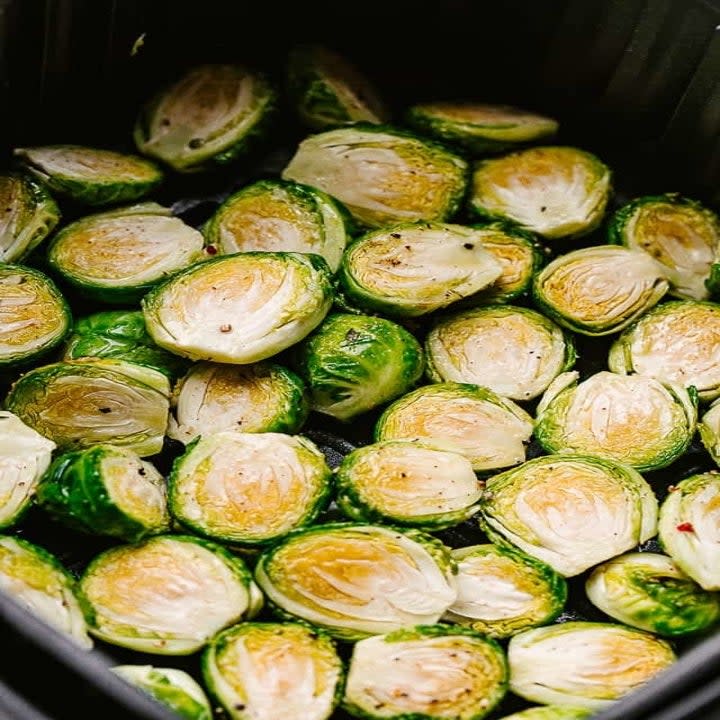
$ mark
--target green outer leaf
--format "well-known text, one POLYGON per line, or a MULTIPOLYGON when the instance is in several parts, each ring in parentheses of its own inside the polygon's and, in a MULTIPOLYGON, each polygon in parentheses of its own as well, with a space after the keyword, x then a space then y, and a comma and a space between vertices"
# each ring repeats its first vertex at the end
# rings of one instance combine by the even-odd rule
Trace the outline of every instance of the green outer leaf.
POLYGON ((590 717, 592 713, 590 710, 561 705, 547 705, 549 706, 533 707, 504 717, 499 720, 583 720, 590 717))

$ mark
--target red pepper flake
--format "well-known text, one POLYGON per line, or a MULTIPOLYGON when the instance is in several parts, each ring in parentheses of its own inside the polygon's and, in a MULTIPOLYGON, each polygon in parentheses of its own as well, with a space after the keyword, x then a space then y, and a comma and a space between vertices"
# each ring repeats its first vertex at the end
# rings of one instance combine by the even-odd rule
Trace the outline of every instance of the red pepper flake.
POLYGON ((216 255, 218 251, 216 247, 213 245, 208 245, 205 249, 208 255, 216 255))
POLYGON ((694 528, 691 522, 684 522, 677 525, 676 529, 681 532, 694 532, 694 528))

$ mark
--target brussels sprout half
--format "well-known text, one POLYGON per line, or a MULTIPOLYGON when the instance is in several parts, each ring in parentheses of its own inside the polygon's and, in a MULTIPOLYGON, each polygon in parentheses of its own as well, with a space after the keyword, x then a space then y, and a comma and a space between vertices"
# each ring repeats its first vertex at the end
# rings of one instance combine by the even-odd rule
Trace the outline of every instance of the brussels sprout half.
POLYGON ((98 206, 131 202, 147 195, 163 181, 163 173, 154 163, 144 158, 103 149, 92 148, 74 145, 51 145, 47 146, 15 149, 14 154, 26 170, 44 183, 53 192, 84 205, 98 206))
POLYGON ((220 630, 244 618, 251 618, 261 609, 262 597, 243 561, 218 545, 191 536, 173 535, 153 537, 139 544, 116 547, 102 553, 90 563, 80 581, 80 587, 89 605, 88 620, 92 634, 108 643, 144 652, 165 655, 187 655, 199 650, 220 630))
POLYGON ((477 165, 472 178, 469 203, 471 211, 481 218, 510 220, 551 240, 585 235, 597 227, 602 220, 611 190, 611 172, 595 155, 572 147, 549 146, 522 150, 496 159, 484 160, 477 165))
POLYGON ((113 359, 88 359, 61 362, 33 369, 20 377, 13 385, 5 402, 6 408, 17 415, 26 424, 55 442, 61 450, 70 450, 105 443, 130 448, 142 457, 160 452, 168 420, 170 387, 167 377, 154 369, 113 359))
POLYGON ((720 221, 716 214, 696 201, 672 194, 640 197, 621 208, 611 218, 608 225, 608 242, 647 252, 656 262, 660 263, 670 284, 670 294, 683 298, 703 300, 710 296, 705 283, 710 276, 712 264, 720 262, 720 221))
POLYGON ((720 399, 717 399, 704 414, 698 424, 698 429, 702 443, 716 464, 720 466, 720 399))
POLYGON ((0 590, 6 593, 32 613, 36 615, 59 631, 65 633, 84 649, 91 649, 92 642, 87 633, 87 629, 77 592, 75 581, 54 556, 43 549, 20 538, 0 535, 0 590))
POLYGON ((385 635, 362 640, 354 646, 347 678, 343 707, 351 716, 372 720, 432 720, 443 718, 458 720, 479 720, 489 714, 505 695, 508 681, 508 668, 503 651, 494 641, 468 629, 439 624, 403 628, 385 635))
POLYGON ((458 598, 445 615, 446 620, 468 626, 477 632, 497 638, 510 637, 525 629, 551 623, 562 611, 567 597, 567 585, 564 579, 548 565, 515 549, 489 544, 454 549, 452 555, 458 565, 458 598))
POLYGON ((543 562, 565 577, 574 576, 595 565, 631 549, 654 536, 657 530, 658 502, 648 483, 631 467, 596 457, 577 455, 539 457, 489 479, 481 504, 482 526, 493 541, 512 545, 543 562))
POLYGON ((625 328, 658 303, 669 288, 659 265, 645 253, 621 247, 607 245, 580 249, 558 257, 534 277, 533 298, 539 309, 564 327, 584 335, 599 336, 615 333, 625 328))
POLYGON ((203 65, 191 69, 171 85, 152 98, 142 109, 136 122, 134 133, 135 144, 141 153, 161 160, 178 172, 191 172, 229 163, 245 153, 266 133, 273 118, 276 102, 276 91, 263 76, 237 65, 203 65))
POLYGON ((26 174, 0 174, 0 262, 9 263, 21 261, 50 234, 61 218, 58 206, 42 185, 26 174))
POLYGON ((592 716, 592 711, 582 708, 575 708, 563 705, 550 705, 546 706, 529 708, 525 710, 504 717, 499 720, 583 720, 592 716))
POLYGON ((40 485, 37 495, 39 505, 59 522, 83 532, 120 538, 130 542, 137 541, 148 535, 158 534, 170 531, 170 517, 168 512, 164 479, 151 463, 142 460, 131 450, 110 445, 98 445, 90 448, 64 454, 55 459, 40 485))
POLYGON ((378 421, 375 430, 375 441, 400 440, 425 443, 437 448, 459 453, 469 459, 475 471, 488 471, 517 464, 525 461, 525 446, 533 431, 532 418, 512 401, 501 397, 486 388, 475 385, 455 383, 440 383, 422 387, 400 398, 388 407, 378 421))
POLYGON ((398 530, 391 527, 344 523, 315 526, 293 532, 260 556, 255 571, 255 579, 277 614, 290 619, 301 619, 327 630, 332 636, 345 640, 354 640, 420 623, 436 623, 456 598, 454 575, 455 567, 447 548, 434 538, 416 530, 398 530))
POLYGON ((323 633, 298 623, 243 623, 224 631, 213 639, 203 655, 203 673, 208 689, 234 720, 276 720, 281 717, 306 720, 325 720, 330 717, 342 694, 344 669, 332 640, 323 633))
POLYGON ((502 266, 482 245, 484 231, 456 225, 423 222, 396 225, 369 233, 359 238, 349 246, 344 255, 339 274, 340 283, 346 296, 358 306, 393 316, 406 317, 420 316, 474 295, 489 286, 502 275, 502 266))
POLYGON ((551 321, 533 310, 517 307, 498 305, 478 308, 447 317, 435 325, 426 338, 425 344, 429 378, 436 382, 449 381, 482 385, 502 396, 517 400, 527 401, 543 393, 554 378, 574 365, 576 354, 572 338, 551 321))
POLYGON ((251 252, 222 257, 187 268, 154 289, 143 298, 142 303, 147 329, 157 344, 173 352, 195 360, 208 360, 232 364, 249 364, 272 356, 298 342, 322 322, 332 303, 333 292, 328 265, 320 256, 295 253, 251 252))
POLYGON ((292 180, 319 188, 342 202, 361 226, 380 227, 404 221, 444 221, 457 211, 465 192, 468 170, 467 162, 440 145, 393 127, 359 123, 349 127, 332 130, 311 136, 303 141, 282 174, 283 179, 292 180))
POLYGON ((720 616, 720 601, 716 594, 704 591, 676 567, 671 558, 660 554, 643 552, 626 554, 611 560, 595 568, 585 584, 586 593, 591 602, 607 615, 628 625, 668 637, 683 635, 699 631, 711 626, 720 616))
POLYGON ((665 384, 651 377, 636 375, 624 376, 602 371, 578 383, 578 373, 573 371, 560 376, 550 385, 537 408, 535 435, 541 446, 549 453, 580 453, 606 457, 629 465, 641 471, 661 469, 669 465, 686 451, 695 433, 697 416, 696 395, 693 389, 688 391, 678 385, 665 384))
POLYGON ((616 624, 587 622, 569 622, 530 630, 514 637, 509 643, 510 688, 513 693, 531 701, 543 703, 554 703, 596 710, 606 707, 614 701, 640 687, 675 661, 675 656, 669 644, 647 633, 616 624))
POLYGON ((206 238, 222 254, 253 251, 286 251, 318 254, 324 258, 333 272, 338 269, 344 249, 348 241, 349 221, 346 210, 327 194, 311 187, 288 181, 274 180, 262 180, 244 188, 231 196, 223 203, 205 225, 203 231, 206 238))
POLYGON ((72 321, 69 307, 54 283, 43 273, 27 267, 16 265, 0 264, 0 370, 9 367, 28 364, 41 358, 58 346, 70 330, 72 321))
POLYGON ((298 350, 299 371, 307 383, 313 409, 344 421, 392 400, 408 391, 421 377, 424 367, 424 359, 421 345, 409 332, 399 325, 384 318, 347 314, 334 314, 327 317, 317 330, 305 340, 298 350))
POLYGON ((343 460, 336 473, 337 503, 346 516, 356 521, 387 522, 433 530, 450 527, 470 518, 479 510, 478 502, 482 494, 483 486, 474 474, 470 461, 461 455, 410 442, 388 441, 362 447, 348 454, 343 460))
POLYGON ((662 546, 681 570, 707 591, 720 591, 720 473, 708 472, 688 477, 673 487, 660 508, 659 535, 662 546))

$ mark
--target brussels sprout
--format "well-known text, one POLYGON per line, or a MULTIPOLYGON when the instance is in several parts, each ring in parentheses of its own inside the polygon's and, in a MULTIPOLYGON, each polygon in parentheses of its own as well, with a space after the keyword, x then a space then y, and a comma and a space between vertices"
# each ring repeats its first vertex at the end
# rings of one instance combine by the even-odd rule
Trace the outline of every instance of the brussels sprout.
POLYGON ((168 276, 204 258, 202 234, 171 214, 170 210, 154 203, 144 203, 85 217, 67 226, 55 236, 48 249, 48 261, 51 268, 68 284, 77 288, 90 298, 107 302, 132 302, 140 299, 146 291, 168 276))
POLYGON ((359 123, 350 127, 335 129, 311 136, 303 141, 282 174, 283 178, 317 187, 342 202, 360 224, 370 227, 380 227, 403 221, 444 221, 456 212, 465 193, 468 170, 466 161, 439 145, 393 127, 359 123))
POLYGON ((189 364, 186 360, 157 347, 146 330, 143 312, 120 310, 98 312, 75 321, 72 333, 65 344, 63 359, 70 360, 91 357, 116 359, 147 366, 165 374, 171 380, 186 370, 189 364))
POLYGON ((670 284, 670 293, 681 298, 702 300, 708 297, 706 282, 710 275, 712 264, 720 261, 720 221, 714 213, 697 202, 672 193, 663 195, 640 197, 621 208, 611 218, 608 225, 608 242, 622 244, 629 248, 645 251, 661 265, 670 284))
POLYGON ((142 301, 147 330, 157 344, 173 352, 195 360, 208 360, 233 364, 248 364, 271 357, 302 339, 322 322, 332 303, 333 294, 328 266, 320 256, 294 253, 251 252, 218 258, 187 268, 149 292, 142 301))
POLYGON ((151 463, 142 460, 131 450, 110 445, 98 445, 93 447, 64 454, 55 459, 39 487, 37 495, 39 505, 57 520, 72 528, 86 533, 111 536, 134 542, 148 536, 170 531, 170 518, 168 512, 164 479, 151 463))
POLYGON ((338 505, 345 515, 357 521, 387 522, 433 530, 450 527, 470 518, 479 510, 478 501, 482 494, 483 485, 477 480, 469 460, 461 455, 410 442, 388 441, 362 447, 350 453, 343 459, 336 476, 338 505))
POLYGON ((638 373, 668 383, 676 383, 687 388, 694 387, 702 401, 712 400, 720 396, 720 305, 705 302, 683 301, 666 302, 651 310, 621 335, 611 347, 608 362, 611 371, 622 374, 638 373))
POLYGON ((561 705, 550 705, 534 707, 504 717, 499 720, 583 720, 590 717, 592 713, 589 709, 577 708, 561 705))
POLYGON ((88 635, 82 609, 77 596, 75 581, 54 556, 39 547, 19 538, 7 536, 0 536, 0 590, 8 594, 28 610, 58 630, 66 634, 84 649, 92 648, 92 642, 88 635))
POLYGON ((468 626, 477 632, 498 638, 506 638, 526 629, 550 623, 562 612, 567 596, 567 585, 564 579, 549 566, 529 556, 509 548, 490 544, 465 547, 453 550, 452 555, 458 564, 458 598, 445 615, 446 620, 468 626))
POLYGON ((697 411, 694 391, 689 392, 678 385, 664 384, 654 378, 637 375, 624 376, 602 371, 577 384, 578 372, 562 374, 551 384, 537 408, 535 435, 541 446, 549 453, 577 453, 601 456, 627 464, 641 471, 655 470, 668 466, 687 450, 695 432, 697 411))
POLYGON ((471 310, 445 318, 436 325, 427 336, 425 346, 430 380, 438 382, 450 381, 482 385, 503 396, 516 400, 529 400, 543 393, 555 377, 573 366, 576 356, 573 340, 551 321, 533 310, 517 307, 498 305, 471 310))
POLYGON ((671 558, 664 555, 646 552, 636 552, 617 557, 597 567, 586 581, 585 588, 589 600, 607 615, 628 625, 668 637, 683 635, 705 629, 714 623, 720 616, 720 601, 715 594, 704 591, 676 567, 671 558))
POLYGON ((288 87, 290 98, 301 121, 312 130, 322 130, 336 126, 362 121, 373 123, 388 122, 389 113, 372 84, 358 69, 345 58, 323 46, 306 44, 294 47, 289 55, 288 68, 288 87))
POLYGON ((70 450, 105 443, 130 448, 142 457, 160 452, 168 420, 170 387, 167 377, 153 369, 122 361, 109 359, 88 359, 55 363, 34 369, 21 376, 13 385, 5 402, 7 409, 19 416, 22 421, 56 443, 61 450, 70 450))
POLYGON ((167 655, 187 655, 201 648, 220 630, 247 617, 253 617, 261 608, 262 598, 242 560, 215 543, 188 536, 174 535, 153 537, 139 544, 116 547, 102 553, 90 563, 80 581, 80 587, 89 605, 88 620, 92 635, 111 644, 143 652, 167 655))
POLYGON ((702 443, 716 464, 720 465, 720 398, 714 402, 703 416, 698 424, 698 429, 702 443))
POLYGON ((204 226, 205 237, 222 254, 252 251, 289 251, 322 255, 334 273, 338 268, 348 239, 348 228, 346 224, 346 211, 327 194, 311 187, 292 182, 276 180, 262 180, 244 188, 227 199, 204 226))
POLYGON ((51 191, 76 202, 91 206, 98 206, 131 202, 152 192, 163 180, 163 173, 153 162, 137 156, 124 154, 108 150, 72 145, 52 145, 48 146, 15 149, 14 153, 26 170, 44 183, 51 191))
POLYGON ((510 688, 513 693, 530 701, 582 707, 593 710, 600 709, 641 686, 674 662, 675 656, 669 644, 647 633, 616 624, 587 622, 569 622, 530 630, 514 637, 509 643, 510 688))
POLYGON ((433 223, 404 223, 368 233, 351 244, 344 255, 340 269, 339 278, 343 290, 350 300, 359 306, 394 316, 407 317, 419 316, 439 309, 470 296, 489 286, 502 275, 502 266, 482 245, 484 231, 456 225, 433 223))
POLYGON ((657 530, 658 502, 648 483, 632 468, 611 461, 589 456, 567 455, 537 458, 489 479, 482 502, 482 524, 491 539, 502 544, 510 543, 529 555, 549 565, 557 572, 567 577, 574 576, 595 565, 618 555, 653 537, 657 530))
POLYGON ((136 122, 134 133, 135 144, 141 153, 161 160, 179 172, 199 171, 215 165, 224 165, 245 154, 266 131, 273 117, 276 101, 276 92, 264 77, 241 66, 231 65, 203 65, 191 69, 171 85, 153 97, 142 109, 136 122))
POLYGON ((479 720, 492 711, 505 695, 508 681, 508 670, 503 650, 493 641, 468 629, 439 624, 403 628, 382 636, 362 640, 355 645, 349 667, 343 707, 349 713, 357 718, 400 720, 431 720, 443 718, 458 720, 479 720))
POLYGON ((1 174, 0 179, 0 262, 18 262, 22 260, 50 234, 61 218, 58 206, 42 185, 30 177, 22 174, 1 174))
POLYGON ((475 471, 488 471, 517 464, 525 461, 525 446, 532 433, 532 418, 512 401, 500 397, 486 388, 470 384, 441 383, 420 388, 400 398, 387 408, 378 421, 375 430, 375 441, 392 440, 404 440, 429 444, 438 448, 460 453, 469 459, 475 471))
POLYGON ((350 314, 334 314, 327 317, 323 323, 300 347, 298 353, 300 372, 308 384, 313 409, 345 421, 396 398, 409 390, 421 377, 424 367, 424 359, 421 344, 406 330, 388 319, 350 314))
POLYGON ((36 270, 22 266, 2 264, 0 268, 0 370, 8 367, 28 364, 41 358, 60 344, 69 331, 72 323, 69 307, 54 283, 44 274, 36 270))
POLYGON ((579 237, 595 229, 602 220, 611 190, 611 172, 595 155, 570 147, 548 146, 522 150, 496 159, 484 160, 477 165, 473 175, 470 194, 470 209, 480 218, 510 220, 551 240, 579 237))
POLYGON ((296 531, 264 552, 259 558, 255 571, 255 579, 279 616, 302 619, 327 630, 336 638, 353 640, 420 623, 436 623, 456 598, 454 577, 455 567, 447 548, 434 538, 416 530, 399 531, 390 527, 344 523, 315 526, 296 531))
POLYGON ((300 429, 307 418, 309 407, 304 384, 298 376, 280 365, 265 363, 243 366, 233 366, 209 363, 196 363, 174 390, 174 417, 171 416, 168 431, 169 436, 186 444, 200 435, 234 429, 247 433, 263 432, 294 433, 300 429))
POLYGON ((564 327, 584 335, 597 336, 612 334, 625 328, 658 303, 668 290, 668 284, 661 271, 661 266, 645 253, 620 247, 606 245, 577 250, 558 257, 534 277, 533 297, 540 310, 564 327))
POLYGON ((719 539, 720 517, 720 474, 715 471, 689 477, 673 487, 660 508, 659 537, 663 547, 680 569, 707 591, 720 591, 720 544, 719 539))
POLYGON ((342 690, 343 666, 331 639, 324 634, 298 623, 242 623, 223 632, 210 643, 203 656, 203 674, 209 690, 224 707, 231 718, 238 720, 275 720, 282 718, 309 720, 327 720, 339 701, 342 690))
POLYGON ((124 665, 112 668, 114 672, 128 682, 149 694, 158 701, 168 706, 183 720, 213 720, 212 709, 203 689, 193 678, 184 671, 172 668, 158 668, 148 665, 124 665))
POLYGON ((320 450, 308 439, 275 433, 246 433, 227 431, 203 436, 188 447, 185 453, 175 461, 169 483, 169 500, 174 518, 195 533, 229 543, 251 546, 265 544, 286 535, 290 530, 312 523, 329 496, 331 473, 320 450))
POLYGON ((541 115, 506 105, 491 105, 474 102, 431 102, 414 105, 408 110, 406 119, 409 125, 417 130, 477 155, 502 151, 555 135, 559 127, 557 121, 541 115))

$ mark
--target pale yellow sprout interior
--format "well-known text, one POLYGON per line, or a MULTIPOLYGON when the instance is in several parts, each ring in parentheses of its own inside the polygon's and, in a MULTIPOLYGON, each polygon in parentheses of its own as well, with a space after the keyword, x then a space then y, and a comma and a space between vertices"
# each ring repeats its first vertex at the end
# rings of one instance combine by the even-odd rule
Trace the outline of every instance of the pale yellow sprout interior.
POLYGON ((490 293, 499 295, 506 293, 513 292, 520 287, 524 286, 527 279, 532 273, 534 261, 532 250, 527 244, 515 241, 500 233, 481 231, 483 248, 501 265, 501 274, 486 291, 490 293))

